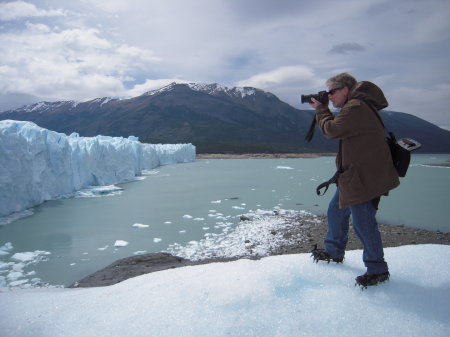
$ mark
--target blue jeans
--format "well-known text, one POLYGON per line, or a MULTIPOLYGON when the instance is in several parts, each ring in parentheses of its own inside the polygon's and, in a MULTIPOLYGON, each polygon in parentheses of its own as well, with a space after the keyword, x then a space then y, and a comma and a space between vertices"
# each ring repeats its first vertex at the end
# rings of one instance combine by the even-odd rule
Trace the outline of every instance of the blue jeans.
POLYGON ((371 201, 355 205, 342 209, 339 208, 339 187, 334 196, 330 202, 327 215, 328 219, 328 232, 324 242, 326 251, 334 258, 340 257, 344 256, 346 246, 348 239, 349 219, 352 214, 352 223, 356 233, 363 244, 363 261, 369 273, 383 273, 388 271, 388 266, 384 259, 383 245, 375 216, 377 211, 371 201))

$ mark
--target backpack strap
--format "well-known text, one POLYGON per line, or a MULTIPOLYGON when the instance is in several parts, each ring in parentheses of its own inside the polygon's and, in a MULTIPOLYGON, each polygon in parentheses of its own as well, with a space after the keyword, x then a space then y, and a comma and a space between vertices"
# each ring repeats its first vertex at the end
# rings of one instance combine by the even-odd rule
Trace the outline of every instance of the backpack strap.
POLYGON ((313 138, 316 124, 316 119, 315 114, 311 123, 308 131, 305 137, 305 140, 308 142, 310 142, 312 139, 313 138))
POLYGON ((393 133, 391 132, 389 132, 386 128, 382 119, 379 113, 376 108, 372 105, 362 100, 361 101, 363 102, 368 106, 370 110, 372 110, 377 118, 381 124, 384 130, 389 134, 393 133))

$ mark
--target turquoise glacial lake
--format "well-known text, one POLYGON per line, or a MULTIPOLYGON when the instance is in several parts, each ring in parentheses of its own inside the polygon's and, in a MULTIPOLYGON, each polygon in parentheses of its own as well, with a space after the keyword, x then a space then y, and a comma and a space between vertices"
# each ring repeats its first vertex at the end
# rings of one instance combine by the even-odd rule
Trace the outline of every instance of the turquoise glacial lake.
MULTIPOLYGON (((51 285, 68 285, 106 266, 115 260, 135 254, 163 251, 175 243, 181 245, 200 240, 207 234, 221 233, 225 230, 232 230, 239 222, 239 215, 259 209, 270 210, 278 209, 304 210, 317 214, 324 214, 336 187, 331 187, 325 196, 316 196, 315 189, 318 184, 330 178, 335 171, 334 157, 321 157, 310 159, 230 159, 198 160, 192 163, 164 166, 151 171, 140 180, 118 185, 124 189, 119 194, 54 200, 33 208, 33 214, 0 227, 0 247, 9 242, 13 246, 8 255, 0 256, 0 277, 7 281, 13 267, 23 274, 22 279, 30 280, 34 278, 51 285), (10 259, 15 252, 49 252, 41 255, 42 261, 28 261, 21 265, 10 259)), ((401 179, 401 185, 387 196, 382 198, 377 218, 382 223, 450 232, 450 168, 427 165, 446 162, 450 155, 414 155, 407 176, 401 179)))

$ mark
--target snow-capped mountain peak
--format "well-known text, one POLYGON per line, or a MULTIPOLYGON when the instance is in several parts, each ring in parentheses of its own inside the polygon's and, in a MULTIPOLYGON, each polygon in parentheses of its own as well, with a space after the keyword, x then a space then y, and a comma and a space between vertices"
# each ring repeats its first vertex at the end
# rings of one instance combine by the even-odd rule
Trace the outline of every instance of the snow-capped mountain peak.
POLYGON ((229 87, 216 83, 181 83, 173 82, 161 88, 149 91, 143 94, 143 96, 152 96, 167 92, 174 90, 178 86, 186 86, 192 90, 205 93, 211 95, 217 96, 222 95, 227 95, 232 97, 243 98, 247 96, 251 96, 255 95, 258 91, 263 93, 263 91, 255 88, 249 87, 229 87))
POLYGON ((225 94, 231 96, 243 98, 247 96, 251 96, 256 94, 257 89, 250 87, 234 87, 230 88, 226 86, 216 83, 208 84, 202 83, 196 84, 198 83, 189 83, 188 86, 193 90, 202 92, 207 93, 211 95, 216 95, 225 94))
POLYGON ((72 108, 76 107, 79 103, 80 102, 72 101, 67 101, 49 102, 44 101, 36 103, 28 105, 16 110, 26 112, 35 112, 42 113, 48 110, 49 110, 61 107, 66 105, 72 108))
POLYGON ((117 98, 107 97, 103 97, 101 98, 97 98, 93 100, 87 102, 87 103, 92 104, 100 104, 98 105, 102 106, 107 103, 111 101, 118 100, 117 98))
POLYGON ((173 89, 177 84, 176 82, 175 82, 170 83, 170 84, 157 89, 151 90, 141 95, 142 96, 153 96, 166 92, 172 91, 173 89))

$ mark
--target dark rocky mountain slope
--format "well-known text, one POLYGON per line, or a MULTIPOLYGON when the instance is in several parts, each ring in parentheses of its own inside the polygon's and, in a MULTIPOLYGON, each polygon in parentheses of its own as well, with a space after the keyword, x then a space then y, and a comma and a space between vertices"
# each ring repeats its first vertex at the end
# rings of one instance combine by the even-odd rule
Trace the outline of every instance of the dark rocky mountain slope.
MULTIPOLYGON (((197 148, 198 153, 317 152, 329 152, 338 150, 336 142, 325 139, 317 130, 313 142, 307 143, 304 139, 313 117, 312 110, 299 110, 278 99, 275 95, 255 88, 229 88, 216 84, 178 84, 174 83, 160 89, 148 92, 140 96, 124 100, 103 98, 81 103, 71 101, 59 102, 43 102, 0 113, 0 119, 28 120, 46 128, 68 134, 76 132, 83 136, 107 135, 114 136, 137 136, 142 142, 161 143, 193 143, 197 148)), ((422 152, 450 152, 450 132, 411 115, 397 112, 381 112, 386 126, 394 131, 398 137, 413 137, 423 144, 422 152)))

